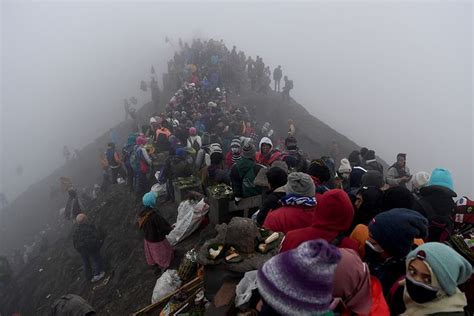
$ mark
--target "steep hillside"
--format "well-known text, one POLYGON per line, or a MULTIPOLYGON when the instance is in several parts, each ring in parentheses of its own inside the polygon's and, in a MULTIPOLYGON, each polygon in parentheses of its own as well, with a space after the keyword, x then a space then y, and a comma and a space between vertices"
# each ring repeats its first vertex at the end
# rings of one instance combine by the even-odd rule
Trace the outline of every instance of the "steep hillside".
MULTIPOLYGON (((32 260, 25 267, 14 267, 18 272, 12 285, 0 294, 0 310, 2 314, 14 311, 20 311, 25 315, 44 315, 55 298, 67 293, 77 293, 89 301, 98 311, 100 315, 122 315, 135 311, 148 303, 156 278, 155 272, 145 264, 143 252, 143 242, 134 225, 139 205, 134 197, 127 192, 124 186, 114 185, 108 193, 95 201, 90 210, 92 220, 106 235, 103 251, 109 278, 108 283, 96 289, 82 278, 82 263, 80 257, 73 248, 70 234, 71 228, 69 224, 59 221, 57 211, 66 204, 66 195, 62 192, 56 197, 50 197, 50 186, 58 186, 58 177, 65 176, 70 177, 77 188, 91 187, 95 183, 100 183, 102 175, 99 163, 99 154, 110 140, 110 133, 106 133, 81 150, 79 159, 68 163, 54 171, 49 177, 31 186, 5 210, 1 233, 0 253, 11 254, 12 249, 22 249, 24 244, 30 244, 37 233, 49 226, 47 236, 50 241, 49 248, 32 260)), ((267 95, 259 95, 245 90, 240 96, 229 94, 230 103, 247 106, 256 120, 261 123, 269 121, 279 137, 286 137, 288 118, 294 119, 300 148, 313 157, 329 154, 331 141, 336 141, 339 145, 342 155, 347 155, 351 150, 359 148, 356 144, 313 116, 301 105, 292 100, 288 103, 283 102, 280 95, 272 91, 267 95)), ((196 234, 179 245, 173 265, 175 267, 186 250, 190 249, 196 242, 199 234, 196 234)), ((123 142, 132 129, 132 121, 125 121, 113 128, 123 142)), ((168 204, 160 207, 170 222, 175 222, 177 204, 168 204)), ((161 99, 164 103, 174 91, 171 87, 169 76, 165 74, 164 79, 165 84, 161 99)), ((143 106, 138 113, 145 125, 153 110, 151 103, 143 106)))

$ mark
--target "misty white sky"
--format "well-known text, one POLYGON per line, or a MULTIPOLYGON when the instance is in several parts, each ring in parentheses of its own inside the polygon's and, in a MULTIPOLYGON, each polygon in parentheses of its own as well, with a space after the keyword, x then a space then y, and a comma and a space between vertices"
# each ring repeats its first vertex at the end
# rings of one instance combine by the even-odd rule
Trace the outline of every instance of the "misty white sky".
POLYGON ((224 39, 229 47, 233 45, 253 56, 260 55, 272 68, 281 63, 284 73, 294 80, 293 96, 313 114, 361 145, 372 148, 389 163, 393 162, 397 152, 408 152, 408 164, 414 172, 421 170, 430 171, 438 165, 452 170, 457 193, 474 196, 474 187, 472 76, 472 5, 470 1, 395 1, 290 3, 250 2, 201 3, 125 2, 51 2, 2 1, 1 138, 1 173, 0 190, 12 197, 51 172, 63 162, 62 147, 65 143, 71 148, 82 148, 123 118, 122 99, 134 95, 143 103, 150 97, 139 90, 140 79, 149 80, 150 64, 159 72, 166 70, 166 60, 172 56, 173 48, 164 42, 164 37, 190 39, 194 37, 224 39), (14 172, 18 165, 23 165, 24 173, 20 177, 14 172))

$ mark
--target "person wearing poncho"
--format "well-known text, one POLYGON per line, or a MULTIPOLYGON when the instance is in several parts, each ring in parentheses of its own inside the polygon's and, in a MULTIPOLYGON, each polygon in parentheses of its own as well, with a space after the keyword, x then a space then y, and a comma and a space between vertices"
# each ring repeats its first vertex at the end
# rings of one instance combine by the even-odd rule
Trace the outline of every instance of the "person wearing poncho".
POLYGON ((146 260, 148 265, 158 265, 159 268, 164 269, 168 268, 173 258, 173 249, 172 247, 166 238, 166 235, 170 233, 172 229, 168 222, 159 214, 155 208, 156 200, 156 194, 153 192, 148 192, 143 196, 142 201, 144 206, 139 215, 138 220, 138 225, 144 234, 144 249, 146 260))

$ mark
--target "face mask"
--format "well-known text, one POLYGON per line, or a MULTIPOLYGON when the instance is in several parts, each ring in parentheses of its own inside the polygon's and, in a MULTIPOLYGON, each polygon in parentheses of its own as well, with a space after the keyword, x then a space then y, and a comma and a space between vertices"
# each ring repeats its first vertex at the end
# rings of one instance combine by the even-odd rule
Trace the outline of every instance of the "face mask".
POLYGON ((378 245, 375 245, 368 240, 366 240, 365 244, 369 247, 374 251, 378 253, 383 253, 384 250, 378 245))
POLYGON ((411 277, 407 276, 406 279, 406 288, 409 295, 412 300, 417 303, 421 304, 426 303, 432 301, 437 298, 438 289, 430 286, 423 283, 418 282, 412 279, 411 277))
POLYGON ((373 264, 380 264, 384 262, 385 260, 382 255, 384 253, 374 250, 374 249, 372 244, 366 242, 365 248, 365 252, 364 261, 366 261, 369 265, 369 266, 373 264))

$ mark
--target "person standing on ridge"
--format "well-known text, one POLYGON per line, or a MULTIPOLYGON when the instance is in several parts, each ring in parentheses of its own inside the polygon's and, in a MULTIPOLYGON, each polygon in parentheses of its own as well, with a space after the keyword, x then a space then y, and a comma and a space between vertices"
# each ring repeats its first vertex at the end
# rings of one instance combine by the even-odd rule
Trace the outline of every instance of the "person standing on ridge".
POLYGON ((289 94, 291 89, 293 89, 293 80, 289 80, 287 76, 284 76, 284 79, 285 85, 283 88, 282 95, 282 99, 285 101, 289 102, 290 98, 290 94, 289 94))
POLYGON ((273 89, 277 92, 280 92, 280 83, 282 76, 282 72, 281 65, 278 66, 278 67, 274 69, 273 74, 273 78, 275 82, 275 89, 273 89))
POLYGON ((399 153, 397 156, 397 162, 390 166, 388 170, 387 169, 386 181, 391 187, 395 186, 399 186, 406 187, 406 183, 410 181, 412 177, 410 173, 410 169, 406 165, 406 153, 399 153))

